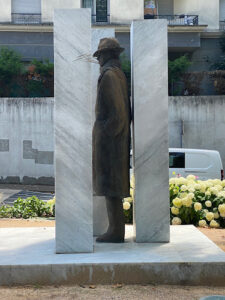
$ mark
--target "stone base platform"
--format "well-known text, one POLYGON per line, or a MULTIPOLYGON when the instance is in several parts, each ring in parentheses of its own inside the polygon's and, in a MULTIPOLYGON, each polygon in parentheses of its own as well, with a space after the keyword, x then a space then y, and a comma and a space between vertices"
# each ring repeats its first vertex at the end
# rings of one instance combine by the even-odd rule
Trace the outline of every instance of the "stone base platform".
POLYGON ((137 284, 176 284, 199 285, 210 285, 225 286, 225 253, 197 229, 193 226, 187 226, 171 226, 171 243, 140 244, 134 243, 132 233, 133 233, 132 226, 126 226, 126 242, 123 244, 100 244, 96 243, 94 247, 94 253, 86 254, 55 254, 55 228, 51 227, 17 228, 0 228, 0 285, 18 285, 37 284, 41 285, 52 284, 109 284, 114 283, 137 284))

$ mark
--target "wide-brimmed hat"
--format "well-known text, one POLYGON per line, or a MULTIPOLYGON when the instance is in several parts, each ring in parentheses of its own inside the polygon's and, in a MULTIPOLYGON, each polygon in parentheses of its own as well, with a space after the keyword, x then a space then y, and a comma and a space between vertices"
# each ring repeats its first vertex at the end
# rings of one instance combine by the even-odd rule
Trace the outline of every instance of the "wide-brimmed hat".
POLYGON ((113 38, 104 38, 102 39, 101 39, 98 46, 98 50, 93 54, 93 57, 97 57, 99 54, 100 53, 108 50, 112 50, 117 52, 120 53, 124 51, 124 48, 120 47, 120 45, 117 39, 113 38))

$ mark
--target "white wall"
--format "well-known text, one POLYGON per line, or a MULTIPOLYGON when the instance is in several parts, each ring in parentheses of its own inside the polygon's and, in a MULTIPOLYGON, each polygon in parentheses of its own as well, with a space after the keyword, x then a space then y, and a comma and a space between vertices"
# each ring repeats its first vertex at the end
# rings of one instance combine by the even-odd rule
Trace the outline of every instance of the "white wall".
POLYGON ((81 8, 81 0, 42 0, 42 5, 41 3, 42 11, 42 22, 53 22, 53 15, 54 9, 75 8, 81 8))
POLYGON ((199 24, 202 25, 208 25, 208 30, 212 30, 219 29, 219 0, 174 0, 174 14, 190 14, 199 15, 199 24))
POLYGON ((110 3, 110 22, 113 23, 119 23, 124 24, 131 23, 132 20, 137 19, 143 19, 144 17, 144 2, 141 0, 111 0, 110 3))
POLYGON ((33 1, 27 0, 12 0, 12 13, 16 13, 18 14, 22 13, 29 14, 40 14, 41 12, 41 0, 31 0, 33 1))
POLYGON ((11 0, 0 0, 0 22, 11 22, 11 0))
POLYGON ((158 14, 161 15, 172 15, 174 11, 174 0, 159 0, 157 1, 158 5, 158 14))
POLYGON ((221 21, 225 20, 225 0, 220 0, 220 19, 219 17, 220 21, 221 21))

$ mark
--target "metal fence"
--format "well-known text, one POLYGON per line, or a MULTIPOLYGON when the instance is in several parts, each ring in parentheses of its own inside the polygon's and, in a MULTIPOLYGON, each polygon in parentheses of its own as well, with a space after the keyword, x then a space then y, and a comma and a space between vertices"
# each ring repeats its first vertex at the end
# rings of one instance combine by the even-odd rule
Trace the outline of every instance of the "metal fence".
POLYGON ((41 14, 24 14, 20 13, 20 14, 13 13, 12 16, 12 23, 17 24, 40 24, 41 22, 41 14))
POLYGON ((168 25, 189 26, 194 26, 198 25, 199 21, 199 19, 198 15, 150 15, 148 14, 143 17, 146 19, 167 19, 168 23, 168 25))

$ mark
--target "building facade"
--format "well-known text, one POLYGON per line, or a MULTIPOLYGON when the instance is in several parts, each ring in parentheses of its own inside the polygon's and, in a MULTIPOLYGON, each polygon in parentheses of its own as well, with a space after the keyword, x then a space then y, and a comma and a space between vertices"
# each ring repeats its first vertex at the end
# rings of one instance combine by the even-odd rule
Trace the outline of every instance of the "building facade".
POLYGON ((130 56, 130 25, 133 20, 160 18, 168 19, 168 42, 169 58, 174 58, 184 53, 188 53, 192 59, 193 63, 190 69, 198 71, 210 69, 210 65, 213 60, 220 55, 219 48, 219 38, 222 32, 225 28, 225 0, 131 0, 31 0, 0 0, 0 47, 6 46, 15 50, 21 54, 24 61, 30 61, 35 58, 41 60, 48 59, 53 62, 53 19, 54 9, 59 8, 77 8, 86 7, 91 8, 92 14, 92 21, 93 27, 113 27, 117 38, 125 49, 128 57, 130 56))

